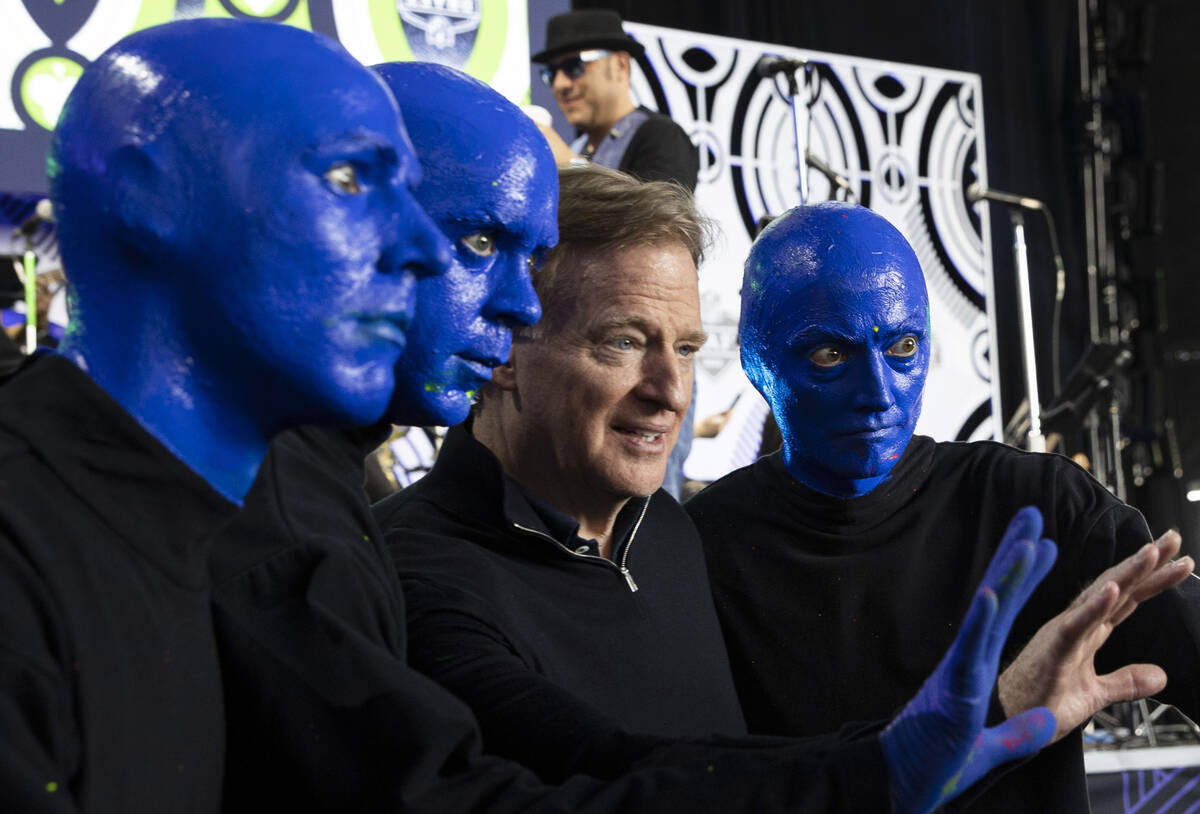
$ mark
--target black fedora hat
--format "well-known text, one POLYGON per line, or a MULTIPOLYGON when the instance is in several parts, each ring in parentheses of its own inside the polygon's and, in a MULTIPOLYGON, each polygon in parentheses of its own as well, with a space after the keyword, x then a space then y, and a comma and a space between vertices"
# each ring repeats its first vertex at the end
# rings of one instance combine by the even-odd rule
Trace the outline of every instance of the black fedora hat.
POLYGON ((568 12, 551 17, 547 24, 545 49, 531 57, 532 62, 543 63, 560 54, 596 48, 627 52, 636 59, 643 54, 644 47, 624 32, 620 15, 612 10, 591 9, 568 12))

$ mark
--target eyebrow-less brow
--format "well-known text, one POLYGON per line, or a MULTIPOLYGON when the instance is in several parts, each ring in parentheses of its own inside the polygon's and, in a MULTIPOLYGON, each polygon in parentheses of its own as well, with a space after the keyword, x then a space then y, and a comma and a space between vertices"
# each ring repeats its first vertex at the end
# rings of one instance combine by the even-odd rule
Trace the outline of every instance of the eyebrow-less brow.
POLYGON ((490 209, 485 207, 445 212, 433 207, 430 211, 437 220, 451 224, 462 230, 512 233, 512 229, 506 224, 490 209))
POLYGON ((398 161, 397 151, 391 141, 380 134, 369 131, 339 133, 323 139, 314 146, 313 151, 325 154, 335 154, 341 152, 352 154, 376 154, 380 160, 394 163, 398 161))
MULTIPOLYGON (((305 154, 305 164, 315 171, 321 169, 320 165, 329 161, 341 159, 360 162, 390 170, 402 165, 401 158, 392 144, 380 134, 355 132, 338 134, 322 140, 305 154)), ((403 162, 401 169, 405 170, 410 184, 418 183, 421 177, 420 165, 414 157, 403 162)))
POLYGON ((858 340, 853 336, 841 331, 835 330, 828 326, 820 325, 802 325, 790 333, 787 338, 787 344, 792 346, 817 342, 853 344, 858 340))
MULTIPOLYGON (((787 344, 791 346, 814 343, 827 343, 851 346, 858 344, 862 341, 859 333, 855 331, 846 331, 834 326, 815 324, 805 324, 794 329, 787 337, 787 344)), ((879 325, 879 334, 883 336, 899 336, 912 334, 920 338, 925 336, 927 332, 925 324, 914 317, 906 317, 899 325, 889 326, 879 325)))

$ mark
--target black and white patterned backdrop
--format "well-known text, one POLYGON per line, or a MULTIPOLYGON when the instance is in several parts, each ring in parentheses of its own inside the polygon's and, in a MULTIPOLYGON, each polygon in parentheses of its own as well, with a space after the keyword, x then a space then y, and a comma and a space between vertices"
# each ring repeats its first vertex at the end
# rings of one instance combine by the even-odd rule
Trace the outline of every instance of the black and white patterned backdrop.
POLYGON ((992 315, 990 235, 987 219, 966 198, 966 189, 976 181, 986 184, 980 80, 977 75, 796 49, 638 24, 626 24, 627 31, 646 46, 645 70, 636 71, 632 85, 638 102, 670 114, 701 148, 701 168, 696 200, 705 213, 720 222, 722 237, 700 271, 703 318, 712 339, 698 358, 698 418, 733 408, 728 428, 714 439, 697 439, 685 471, 691 477, 707 481, 744 462, 747 451, 740 442, 753 437, 742 425, 761 421, 766 411, 742 375, 738 359, 737 332, 742 265, 760 217, 779 214, 800 202, 793 117, 784 81, 759 78, 754 67, 764 54, 809 60, 813 66, 800 93, 801 121, 807 121, 810 152, 845 181, 844 187, 810 166, 807 170, 810 202, 835 198, 855 200, 889 218, 912 243, 925 273, 930 294, 933 329, 932 363, 919 432, 941 439, 992 437, 997 432, 991 415, 998 414, 992 315))

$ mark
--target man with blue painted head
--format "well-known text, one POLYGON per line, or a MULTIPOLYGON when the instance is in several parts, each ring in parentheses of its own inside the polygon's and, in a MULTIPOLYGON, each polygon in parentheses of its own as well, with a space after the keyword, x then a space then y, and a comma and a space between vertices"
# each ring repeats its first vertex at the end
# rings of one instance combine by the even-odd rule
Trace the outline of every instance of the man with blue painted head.
POLYGON ((796 240, 800 227, 793 223, 765 232, 755 244, 744 283, 741 349, 746 374, 772 407, 784 439, 783 458, 793 478, 821 492, 848 499, 869 493, 885 479, 911 439, 919 416, 930 354, 928 301, 922 269, 904 237, 868 209, 836 205, 814 207, 805 240, 796 240), (827 247, 817 243, 829 237, 827 247))
POLYGON ((486 85, 452 69, 428 63, 387 63, 374 68, 397 98, 426 173, 418 193, 419 201, 455 246, 455 259, 446 275, 421 280, 418 290, 419 309, 409 343, 396 369, 397 385, 389 413, 395 421, 423 425, 453 426, 465 420, 473 399, 496 367, 507 361, 514 328, 533 325, 542 313, 532 285, 531 266, 536 256, 557 242, 557 175, 538 139, 541 134, 486 85), (437 87, 456 98, 453 105, 430 90, 437 87))
POLYGON ((34 355, 0 390, 0 728, 0 800, 12 811, 218 811, 221 801, 225 717, 211 618, 208 566, 211 538, 241 504, 274 434, 297 423, 369 423, 384 413, 413 305, 417 276, 444 267, 450 247, 410 195, 421 171, 386 88, 341 48, 306 31, 247 21, 190 20, 144 30, 125 38, 88 66, 68 99, 55 133, 48 166, 64 263, 68 267, 72 317, 60 354, 34 355))
MULTIPOLYGON (((862 207, 831 203, 793 209, 772 223, 755 242, 745 266, 740 330, 744 371, 770 405, 783 437, 783 449, 716 482, 686 504, 702 535, 740 700, 751 732, 798 735, 825 731, 832 722, 875 717, 895 708, 923 682, 948 645, 994 550, 997 533, 1021 506, 1037 506, 1045 520, 1045 534, 1060 545, 1059 561, 1017 620, 1005 652, 1005 662, 1099 573, 1129 556, 1154 558, 1163 577, 1137 614, 1117 628, 1095 662, 1100 670, 1145 662, 1160 664, 1174 680, 1162 696, 1194 714, 1200 711, 1200 687, 1191 679, 1200 663, 1200 601, 1187 556, 1171 563, 1181 543, 1172 531, 1139 553, 1152 537, 1143 519, 1064 457, 1025 453, 990 442, 942 443, 914 434, 931 354, 929 304, 920 264, 906 240, 887 220, 862 207)), ((1071 734, 988 789, 968 811, 1087 811, 1078 716, 1060 716, 1059 731, 1071 734)), ((1099 704, 1162 691, 1166 680, 1161 669, 1144 664, 1088 680, 1099 704)), ((1031 674, 1020 659, 998 681, 998 702, 1010 712, 1026 702, 1031 674)))
POLYGON ((411 332, 413 338, 396 368, 397 384, 389 414, 396 424, 424 427, 457 425, 464 420, 481 385, 490 379, 492 370, 507 359, 514 327, 533 325, 542 313, 529 274, 534 256, 555 242, 557 185, 553 167, 541 160, 546 153, 535 140, 539 133, 522 118, 515 118, 507 102, 484 84, 454 69, 430 63, 409 62, 375 65, 405 111, 410 135, 418 146, 427 175, 419 192, 422 203, 455 246, 455 261, 445 275, 422 279, 417 298, 428 306, 420 309, 411 332), (430 94, 430 87, 442 87, 457 98, 455 105, 430 94))
MULTIPOLYGON (((278 805, 281 797, 271 778, 295 790, 297 803, 307 809, 340 810, 347 799, 344 785, 327 783, 330 764, 343 763, 342 781, 359 788, 360 802, 411 794, 411 783, 428 782, 414 762, 415 778, 393 769, 377 772, 376 742, 360 736, 364 716, 373 718, 406 753, 397 766, 425 748, 434 754, 458 748, 470 714, 407 667, 403 602, 364 491, 364 457, 388 436, 392 424, 453 425, 465 419, 475 392, 507 358, 514 328, 534 324, 541 312, 531 279, 531 258, 556 243, 557 174, 549 148, 534 125, 516 107, 482 83, 452 69, 424 63, 388 63, 372 68, 400 103, 408 133, 419 153, 423 179, 414 193, 453 247, 446 273, 422 277, 417 286, 417 311, 395 370, 395 382, 383 421, 351 431, 307 426, 277 437, 240 517, 218 538, 213 555, 217 629, 225 671, 230 733, 226 804, 235 810, 278 805), (350 735, 318 743, 275 721, 310 722, 350 735), (329 631, 329 638, 311 639, 311 631, 329 631), (280 609, 285 609, 289 624, 280 625, 280 609), (299 771, 311 784, 296 782, 299 771)), ((437 807, 454 811, 494 775, 466 771, 437 807)))

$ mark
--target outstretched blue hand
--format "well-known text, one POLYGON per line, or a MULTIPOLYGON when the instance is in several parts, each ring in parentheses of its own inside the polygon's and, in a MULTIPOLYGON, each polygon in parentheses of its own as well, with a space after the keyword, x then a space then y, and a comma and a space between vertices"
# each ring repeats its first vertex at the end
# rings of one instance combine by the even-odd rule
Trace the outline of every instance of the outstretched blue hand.
POLYGON ((1057 728, 1053 713, 1042 707, 1031 709, 988 729, 983 728, 1003 646, 1016 615, 1053 564, 1057 552, 1053 542, 1041 538, 1042 518, 1037 509, 1026 506, 1014 516, 966 615, 963 626, 947 654, 910 703, 882 734, 881 741, 890 776, 895 811, 905 814, 928 811, 951 800, 1000 763, 1034 754, 1050 740, 1057 728))

